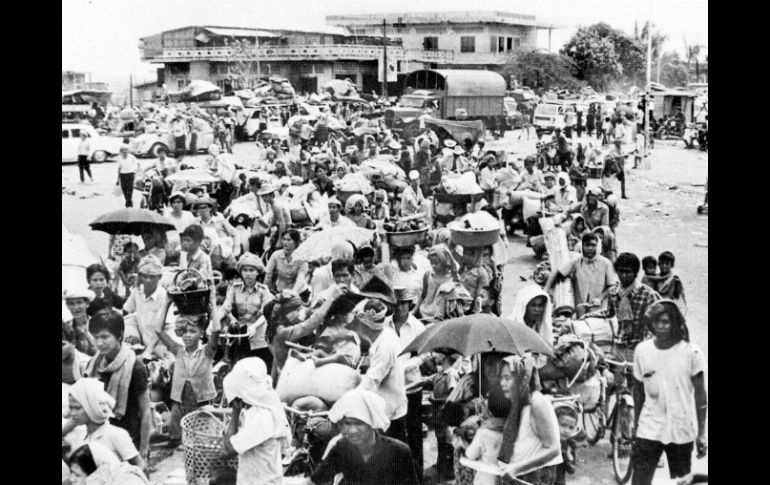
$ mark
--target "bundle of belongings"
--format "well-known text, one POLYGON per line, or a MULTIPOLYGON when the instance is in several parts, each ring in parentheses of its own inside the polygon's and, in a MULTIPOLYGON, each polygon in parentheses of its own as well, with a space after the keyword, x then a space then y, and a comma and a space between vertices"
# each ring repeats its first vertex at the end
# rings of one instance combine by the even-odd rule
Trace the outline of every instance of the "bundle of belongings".
MULTIPOLYGON (((273 104, 281 102, 294 101, 295 91, 288 79, 277 76, 271 76, 268 82, 260 81, 257 87, 253 88, 253 97, 249 97, 247 104, 248 106, 263 104, 273 104)), ((240 92, 239 97, 248 96, 248 94, 240 92)))

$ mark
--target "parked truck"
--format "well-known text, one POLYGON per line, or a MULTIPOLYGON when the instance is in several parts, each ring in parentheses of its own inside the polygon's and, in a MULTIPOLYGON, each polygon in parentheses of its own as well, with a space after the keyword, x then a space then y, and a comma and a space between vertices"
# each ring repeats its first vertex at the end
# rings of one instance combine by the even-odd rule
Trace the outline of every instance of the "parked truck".
POLYGON ((446 120, 481 120, 486 128, 504 130, 506 125, 504 100, 507 84, 502 76, 494 72, 483 70, 433 70, 428 69, 411 72, 405 79, 405 93, 399 100, 396 106, 385 110, 385 124, 403 138, 409 140, 419 133, 419 117, 423 115, 446 120))

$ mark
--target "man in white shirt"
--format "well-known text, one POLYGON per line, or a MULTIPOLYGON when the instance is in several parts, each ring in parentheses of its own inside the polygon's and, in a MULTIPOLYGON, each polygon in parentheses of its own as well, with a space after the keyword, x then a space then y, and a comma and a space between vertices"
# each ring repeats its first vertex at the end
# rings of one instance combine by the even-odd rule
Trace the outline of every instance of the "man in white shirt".
POLYGON ((118 179, 115 185, 120 185, 125 201, 125 208, 133 207, 132 195, 135 175, 139 168, 139 164, 135 157, 129 153, 129 146, 125 144, 120 147, 120 152, 117 158, 118 170, 118 179))
MULTIPOLYGON (((159 259, 151 254, 141 260, 138 267, 138 274, 140 285, 132 290, 131 294, 122 309, 127 312, 125 332, 125 342, 129 344, 144 344, 144 350, 141 356, 150 359, 153 354, 163 358, 167 357, 168 352, 165 346, 159 342, 156 332, 159 320, 163 318, 162 311, 166 308, 167 292, 159 283, 162 276, 162 266, 159 259)), ((178 340, 174 332, 174 325, 165 318, 164 331, 173 339, 178 340)))
POLYGON ((78 167, 81 184, 85 182, 84 177, 84 172, 87 173, 91 183, 94 182, 90 168, 89 158, 90 152, 90 142, 88 139, 88 134, 81 130, 80 137, 80 141, 78 145, 78 167))
MULTIPOLYGON (((398 359, 402 362, 405 373, 405 385, 407 389, 407 399, 408 403, 405 426, 408 443, 417 468, 418 476, 422 476, 423 462, 422 423, 422 376, 420 372, 420 367, 424 360, 421 356, 400 355, 398 359)), ((401 347, 400 352, 404 350, 415 338, 425 331, 425 325, 413 315, 412 311, 416 306, 416 300, 406 288, 394 288, 397 303, 392 316, 388 318, 386 325, 394 330, 398 334, 401 347)))
POLYGON ((362 339, 367 339, 371 344, 369 351, 369 367, 358 387, 378 393, 385 400, 387 413, 391 423, 386 435, 407 443, 405 418, 408 406, 405 387, 405 379, 403 363, 398 356, 401 350, 401 342, 395 330, 385 326, 385 317, 388 309, 382 301, 373 298, 363 305, 363 310, 357 314, 357 322, 354 329, 362 339))
POLYGON ((634 468, 632 485, 651 485, 661 453, 665 450, 671 478, 680 478, 690 473, 693 448, 697 449, 697 458, 703 458, 707 453, 707 443, 705 434, 708 400, 705 384, 706 358, 698 346, 689 342, 689 334, 684 317, 674 301, 665 299, 657 302, 647 310, 646 317, 654 338, 640 343, 635 349, 633 373, 637 382, 633 385, 634 405, 637 410, 634 442, 632 452, 632 464, 634 468))
POLYGON ((424 201, 424 197, 420 188, 420 178, 419 173, 415 170, 411 170, 408 175, 409 179, 409 185, 405 188, 401 198, 401 216, 406 217, 414 215, 420 212, 424 201))

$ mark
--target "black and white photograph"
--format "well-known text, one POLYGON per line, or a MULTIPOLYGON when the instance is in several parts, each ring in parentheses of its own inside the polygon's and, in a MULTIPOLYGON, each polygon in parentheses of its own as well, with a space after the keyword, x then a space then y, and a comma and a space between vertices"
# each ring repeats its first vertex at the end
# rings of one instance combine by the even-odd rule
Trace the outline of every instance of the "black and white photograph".
POLYGON ((62 0, 62 485, 708 485, 708 0, 620 0, 390 0, 62 0))

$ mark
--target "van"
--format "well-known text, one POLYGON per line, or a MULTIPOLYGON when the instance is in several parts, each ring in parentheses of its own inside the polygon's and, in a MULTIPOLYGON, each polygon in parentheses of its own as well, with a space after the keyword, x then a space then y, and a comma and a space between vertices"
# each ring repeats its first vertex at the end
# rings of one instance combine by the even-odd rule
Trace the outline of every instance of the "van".
POLYGON ((557 128, 564 129, 564 108, 561 104, 542 103, 536 106, 534 114, 533 124, 537 130, 546 131, 550 132, 557 128))

